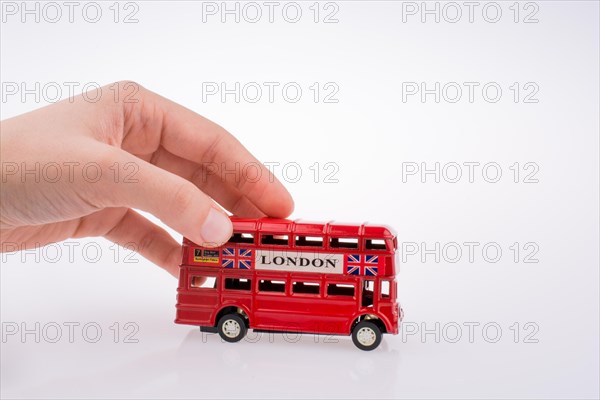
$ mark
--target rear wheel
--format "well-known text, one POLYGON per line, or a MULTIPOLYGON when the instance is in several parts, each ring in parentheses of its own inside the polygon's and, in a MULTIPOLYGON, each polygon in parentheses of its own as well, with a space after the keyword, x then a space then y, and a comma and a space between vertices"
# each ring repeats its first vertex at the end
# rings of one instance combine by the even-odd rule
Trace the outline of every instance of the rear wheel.
POLYGON ((381 331, 377 325, 372 322, 364 320, 357 324, 354 328, 352 332, 352 339, 354 343, 358 348, 362 350, 369 351, 374 349, 378 347, 381 342, 382 336, 381 331))
POLYGON ((241 340, 246 334, 247 330, 246 325, 243 318, 238 314, 233 313, 231 314, 227 314, 221 317, 218 323, 218 332, 222 339, 228 342, 237 342, 241 340))

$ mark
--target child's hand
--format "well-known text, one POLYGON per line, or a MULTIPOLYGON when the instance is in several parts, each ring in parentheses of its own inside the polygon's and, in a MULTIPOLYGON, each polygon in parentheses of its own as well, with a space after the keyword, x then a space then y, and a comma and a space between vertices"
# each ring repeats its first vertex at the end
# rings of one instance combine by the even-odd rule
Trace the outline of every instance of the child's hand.
MULTIPOLYGON (((131 209, 135 208, 152 213, 178 232, 197 243, 221 244, 231 236, 232 226, 227 216, 215 203, 212 198, 236 215, 251 217, 269 216, 287 217, 293 209, 293 202, 288 192, 237 140, 221 127, 197 114, 131 82, 124 82, 102 88, 100 101, 92 102, 80 96, 2 122, 0 156, 2 167, 0 206, 0 221, 2 252, 15 249, 4 244, 11 243, 23 248, 30 248, 74 237, 103 236, 119 244, 134 243, 140 254, 177 276, 180 259, 180 245, 164 230, 131 209)), ((92 100, 96 94, 90 93, 85 97, 92 100)))

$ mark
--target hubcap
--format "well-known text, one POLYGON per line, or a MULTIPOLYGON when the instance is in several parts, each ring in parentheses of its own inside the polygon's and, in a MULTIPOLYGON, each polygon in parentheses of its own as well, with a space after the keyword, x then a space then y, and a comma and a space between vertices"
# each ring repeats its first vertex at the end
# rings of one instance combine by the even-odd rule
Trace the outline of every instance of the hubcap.
POLYGON ((364 346, 370 346, 374 344, 376 340, 376 334, 373 329, 372 329, 368 327, 363 327, 361 328, 360 328, 357 334, 357 338, 360 344, 364 346))
POLYGON ((223 323, 222 330, 225 335, 230 338, 235 338, 240 335, 241 328, 238 322, 232 319, 228 319, 230 320, 227 320, 223 323))

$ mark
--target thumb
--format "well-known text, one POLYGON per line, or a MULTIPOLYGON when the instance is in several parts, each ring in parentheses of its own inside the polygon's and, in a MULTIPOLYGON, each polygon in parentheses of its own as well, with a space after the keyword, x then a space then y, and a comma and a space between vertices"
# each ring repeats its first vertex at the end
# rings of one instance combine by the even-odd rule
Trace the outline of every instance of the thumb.
POLYGON ((197 244, 209 247, 217 246, 227 241, 232 233, 232 224, 228 216, 214 201, 191 182, 132 155, 123 150, 114 147, 110 150, 111 166, 117 161, 119 168, 130 171, 134 168, 135 173, 129 175, 128 179, 121 177, 120 181, 104 182, 102 192, 95 195, 104 197, 103 205, 111 207, 126 207, 139 209, 153 214, 166 224, 197 244))

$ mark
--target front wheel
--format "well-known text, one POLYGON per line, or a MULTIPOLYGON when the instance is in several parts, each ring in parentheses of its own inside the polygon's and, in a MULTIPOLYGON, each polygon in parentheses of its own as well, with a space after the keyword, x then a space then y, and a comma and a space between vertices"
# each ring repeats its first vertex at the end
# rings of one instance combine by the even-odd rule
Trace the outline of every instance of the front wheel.
POLYGON ((378 347, 382 339, 382 335, 381 331, 377 325, 369 321, 364 320, 357 324, 354 328, 352 332, 352 339, 354 343, 358 348, 362 350, 369 351, 374 349, 378 347))
POLYGON ((220 318, 218 325, 218 332, 222 339, 228 342, 237 342, 241 340, 246 334, 247 330, 245 323, 242 317, 238 314, 227 314, 220 318))

